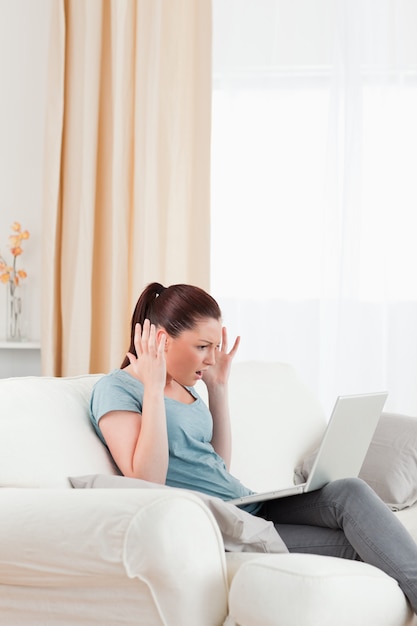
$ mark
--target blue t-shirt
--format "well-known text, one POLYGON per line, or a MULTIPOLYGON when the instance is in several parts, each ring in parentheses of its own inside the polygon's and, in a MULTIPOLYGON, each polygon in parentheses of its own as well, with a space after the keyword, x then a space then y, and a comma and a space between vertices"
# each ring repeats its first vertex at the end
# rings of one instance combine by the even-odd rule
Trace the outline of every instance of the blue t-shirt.
MULTIPOLYGON (((211 443, 213 428, 212 416, 207 406, 192 386, 186 388, 195 399, 190 405, 165 397, 165 404, 169 451, 169 463, 166 484, 173 487, 191 489, 227 500, 254 493, 228 472, 224 461, 215 451, 211 443)), ((132 411, 141 413, 144 389, 143 384, 124 370, 117 369, 102 377, 94 387, 91 400, 91 421, 100 439, 105 444, 99 425, 100 417, 111 411, 132 411)), ((256 503, 243 507, 250 512, 254 512, 260 507, 256 503)))

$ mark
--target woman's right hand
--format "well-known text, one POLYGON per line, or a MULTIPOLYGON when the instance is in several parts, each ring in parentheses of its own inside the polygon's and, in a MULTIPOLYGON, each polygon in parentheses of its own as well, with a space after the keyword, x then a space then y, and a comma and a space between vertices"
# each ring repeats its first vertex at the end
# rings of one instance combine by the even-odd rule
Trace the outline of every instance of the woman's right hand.
POLYGON ((137 356, 129 352, 127 355, 130 363, 129 372, 141 381, 145 387, 151 387, 164 389, 166 382, 166 369, 165 352, 166 334, 161 332, 157 341, 156 326, 146 319, 142 329, 140 324, 136 324, 135 331, 134 343, 137 356))
POLYGON ((126 369, 130 375, 140 380, 144 387, 141 413, 129 410, 110 411, 100 418, 100 428, 112 456, 119 469, 124 475, 162 484, 166 481, 169 459, 164 392, 166 381, 166 370, 165 353, 166 333, 157 332, 155 326, 150 324, 149 320, 145 320, 142 328, 138 323, 135 328, 134 346, 137 354, 127 353, 130 363, 126 369))

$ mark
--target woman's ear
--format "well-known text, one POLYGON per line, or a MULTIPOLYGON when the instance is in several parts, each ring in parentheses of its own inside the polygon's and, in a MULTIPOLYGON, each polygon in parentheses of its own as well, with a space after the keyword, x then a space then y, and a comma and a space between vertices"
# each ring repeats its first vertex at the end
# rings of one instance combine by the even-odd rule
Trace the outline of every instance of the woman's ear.
POLYGON ((157 343, 158 345, 160 341, 162 336, 165 336, 165 350, 166 352, 167 348, 170 338, 168 334, 164 328, 158 328, 156 334, 157 343))

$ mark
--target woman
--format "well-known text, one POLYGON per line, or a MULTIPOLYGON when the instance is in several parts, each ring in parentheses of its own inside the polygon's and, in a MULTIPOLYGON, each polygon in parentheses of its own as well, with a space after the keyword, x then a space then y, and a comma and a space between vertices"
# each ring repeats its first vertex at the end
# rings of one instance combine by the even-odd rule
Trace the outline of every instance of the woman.
MULTIPOLYGON (((239 337, 228 352, 226 328, 222 327, 221 312, 216 301, 202 289, 189 285, 173 285, 167 288, 158 283, 152 283, 141 293, 132 317, 131 342, 129 351, 120 368, 101 378, 94 388, 91 404, 91 421, 123 475, 180 488, 187 488, 228 500, 253 492, 229 473, 231 455, 231 439, 227 386, 232 360, 238 349, 239 337), (207 385, 209 403, 208 409, 193 387, 200 378, 207 385)), ((390 510, 362 480, 346 479, 333 482, 314 492, 245 506, 248 512, 272 521, 290 552, 307 552, 362 560, 378 567, 396 579, 417 614, 417 546, 412 538, 390 510)))

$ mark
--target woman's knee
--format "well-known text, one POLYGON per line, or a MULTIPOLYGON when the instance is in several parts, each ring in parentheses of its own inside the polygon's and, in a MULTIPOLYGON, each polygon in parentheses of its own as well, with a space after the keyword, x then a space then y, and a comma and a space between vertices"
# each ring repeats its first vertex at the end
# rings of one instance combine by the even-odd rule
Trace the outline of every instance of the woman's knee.
POLYGON ((340 479, 330 482, 324 488, 330 493, 334 494, 339 499, 353 498, 356 500, 360 500, 372 498, 377 498, 376 494, 366 482, 359 478, 351 477, 350 478, 340 479))

